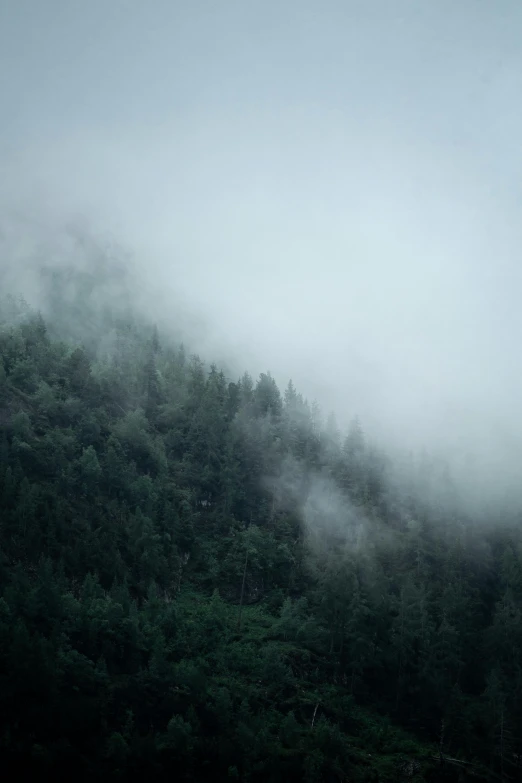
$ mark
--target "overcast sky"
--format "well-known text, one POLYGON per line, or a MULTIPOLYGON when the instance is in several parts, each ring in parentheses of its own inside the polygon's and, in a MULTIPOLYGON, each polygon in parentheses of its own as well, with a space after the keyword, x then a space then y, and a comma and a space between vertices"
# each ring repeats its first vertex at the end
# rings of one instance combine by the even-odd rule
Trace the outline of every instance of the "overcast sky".
POLYGON ((206 313, 213 342, 255 373, 271 369, 283 383, 291 376, 305 393, 336 409, 341 421, 358 412, 367 425, 412 442, 457 444, 489 455, 512 454, 522 433, 522 375, 520 349, 522 330, 522 4, 516 0, 346 0, 332 1, 165 0, 0 0, 0 195, 4 204, 44 203, 59 212, 80 211, 107 226, 143 260, 143 269, 160 282, 166 302, 172 289, 183 292, 193 309, 206 313))

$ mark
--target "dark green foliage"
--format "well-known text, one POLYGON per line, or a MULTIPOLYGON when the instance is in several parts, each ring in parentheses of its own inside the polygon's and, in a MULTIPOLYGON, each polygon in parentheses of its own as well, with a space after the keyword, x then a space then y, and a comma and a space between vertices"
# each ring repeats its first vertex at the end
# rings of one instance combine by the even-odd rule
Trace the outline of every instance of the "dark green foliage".
POLYGON ((522 726, 522 538, 519 530, 498 525, 496 534, 479 538, 472 521, 424 501, 422 494, 393 488, 385 457, 367 443, 357 418, 343 442, 332 416, 323 430, 318 406, 308 404, 290 383, 283 397, 270 374, 230 382, 219 369, 166 343, 157 330, 108 317, 110 340, 92 323, 82 347, 58 341, 68 317, 85 317, 86 301, 74 295, 62 306, 58 295, 68 278, 63 271, 49 289, 61 315, 51 327, 13 299, 2 304, 0 322, 0 740, 5 768, 16 770, 17 779, 294 782, 456 780, 465 772, 511 780, 520 774, 522 726))

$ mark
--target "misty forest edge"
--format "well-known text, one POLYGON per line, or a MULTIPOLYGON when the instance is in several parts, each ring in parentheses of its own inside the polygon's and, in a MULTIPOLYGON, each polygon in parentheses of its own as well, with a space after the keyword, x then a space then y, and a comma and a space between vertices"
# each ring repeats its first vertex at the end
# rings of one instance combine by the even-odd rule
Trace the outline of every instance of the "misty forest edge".
POLYGON ((289 384, 283 395, 269 373, 232 381, 218 368, 195 357, 130 308, 99 306, 96 291, 105 272, 86 273, 66 267, 39 270, 43 304, 37 313, 16 297, 4 296, 0 306, 0 741, 4 765, 19 779, 242 781, 327 781, 516 780, 522 776, 522 538, 519 512, 501 508, 487 511, 496 518, 479 520, 460 508, 449 476, 440 477, 428 459, 399 480, 389 456, 368 442, 357 418, 344 438, 331 417, 326 420, 289 384))

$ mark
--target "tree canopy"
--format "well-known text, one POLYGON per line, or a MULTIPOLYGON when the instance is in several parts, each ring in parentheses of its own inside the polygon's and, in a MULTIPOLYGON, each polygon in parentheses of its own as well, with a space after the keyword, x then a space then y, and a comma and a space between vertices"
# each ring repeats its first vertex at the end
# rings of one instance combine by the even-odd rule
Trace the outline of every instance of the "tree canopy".
POLYGON ((481 529, 474 519, 428 497, 414 482, 402 486, 392 480, 389 458, 366 439, 363 426, 356 416, 346 436, 290 383, 282 395, 270 373, 232 379, 166 338, 155 326, 128 315, 72 313, 61 305, 59 277, 54 279, 57 320, 34 313, 22 302, 6 298, 0 307, 0 736, 4 765, 23 779, 241 781, 252 783, 343 781, 459 780, 468 773, 487 779, 515 780, 522 773, 522 532, 509 516, 481 529), (66 325, 72 317, 76 327, 68 337, 66 325))

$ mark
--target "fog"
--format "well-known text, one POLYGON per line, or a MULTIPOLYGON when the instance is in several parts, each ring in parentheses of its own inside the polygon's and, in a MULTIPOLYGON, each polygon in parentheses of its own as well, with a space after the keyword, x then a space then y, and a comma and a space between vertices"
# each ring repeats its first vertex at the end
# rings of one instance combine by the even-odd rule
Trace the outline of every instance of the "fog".
MULTIPOLYGON (((3 215, 26 211, 43 223, 80 216, 130 249, 138 271, 154 292, 150 316, 176 319, 180 306, 206 324, 206 350, 256 375, 269 368, 283 386, 290 376, 301 391, 335 412, 343 425, 358 413, 368 431, 389 444, 416 449, 427 448, 480 466, 494 480, 517 483, 522 441, 522 374, 517 348, 522 325, 521 290, 522 49, 520 42, 522 7, 517 2, 369 0, 336 2, 194 2, 108 0, 0 0, 0 204, 3 215)), ((13 264, 13 254, 3 255, 0 264, 13 264)))

